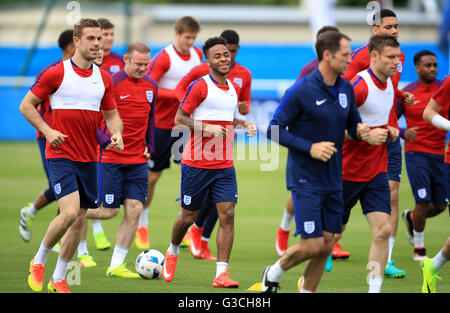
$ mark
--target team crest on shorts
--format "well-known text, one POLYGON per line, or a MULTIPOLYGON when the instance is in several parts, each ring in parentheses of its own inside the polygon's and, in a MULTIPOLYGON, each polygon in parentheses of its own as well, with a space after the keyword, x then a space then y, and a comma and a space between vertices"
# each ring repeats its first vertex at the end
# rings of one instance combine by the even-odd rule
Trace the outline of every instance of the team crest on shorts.
POLYGON ((314 232, 315 230, 315 222, 313 221, 306 221, 308 222, 304 222, 304 231, 308 234, 310 234, 314 232))
POLYGON ((347 96, 345 93, 339 93, 339 103, 341 106, 341 107, 345 109, 347 106, 348 105, 347 96))
POLYGON ((191 196, 185 195, 184 194, 183 201, 185 205, 190 205, 191 203, 191 196))
POLYGON ((114 194, 105 194, 105 202, 108 204, 112 204, 114 201, 114 194))
POLYGON ((153 90, 146 90, 146 95, 149 102, 152 103, 153 99, 153 90))
POLYGON ((54 185, 54 190, 56 194, 60 194, 62 190, 61 187, 60 183, 58 183, 54 185))
POLYGON ((422 188, 418 190, 418 196, 422 199, 426 197, 427 193, 426 189, 424 188, 422 188))

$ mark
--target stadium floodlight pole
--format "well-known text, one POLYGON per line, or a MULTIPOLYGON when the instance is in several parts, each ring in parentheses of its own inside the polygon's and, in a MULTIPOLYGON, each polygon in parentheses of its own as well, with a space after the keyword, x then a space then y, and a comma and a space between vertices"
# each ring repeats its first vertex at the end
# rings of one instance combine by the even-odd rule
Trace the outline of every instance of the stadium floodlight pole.
POLYGON ((28 70, 30 64, 34 54, 41 35, 47 24, 48 17, 54 6, 57 0, 46 0, 46 6, 45 11, 38 28, 34 37, 33 42, 28 52, 18 78, 16 82, 15 89, 19 88, 22 84, 23 78, 28 70))

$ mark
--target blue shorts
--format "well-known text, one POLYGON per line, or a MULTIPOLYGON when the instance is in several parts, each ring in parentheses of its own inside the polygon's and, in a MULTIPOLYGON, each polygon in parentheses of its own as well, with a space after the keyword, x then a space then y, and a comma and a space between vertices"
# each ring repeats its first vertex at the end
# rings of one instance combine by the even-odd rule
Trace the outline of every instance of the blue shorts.
POLYGON ((77 162, 64 158, 57 159, 48 159, 48 166, 50 181, 57 200, 73 192, 78 191, 80 196, 80 207, 85 209, 90 208, 96 208, 99 206, 98 195, 97 170, 97 162, 77 162))
POLYGON ((388 165, 387 169, 388 179, 389 180, 400 182, 401 178, 402 168, 402 149, 400 140, 400 136, 398 139, 392 142, 388 139, 386 144, 388 156, 388 165))
POLYGON ((147 197, 148 181, 148 171, 147 164, 125 164, 105 163, 101 163, 101 194, 102 206, 106 208, 119 208, 125 199, 134 199, 145 203, 147 197))
POLYGON ((188 210, 198 210, 205 206, 205 201, 207 198, 210 203, 229 202, 237 203, 238 193, 235 169, 234 167, 219 169, 209 169, 197 168, 182 164, 181 169, 181 207, 188 210))
POLYGON ((350 217, 351 210, 359 200, 362 208, 363 214, 367 214, 373 212, 383 212, 390 214, 391 211, 390 190, 387 173, 381 173, 368 182, 343 181, 344 212, 343 220, 343 224, 346 225, 350 217))
POLYGON ((416 203, 429 202, 447 205, 447 182, 445 172, 444 156, 420 152, 411 151, 405 153, 405 159, 406 167, 413 195, 415 199, 416 203))
POLYGON ((323 231, 338 234, 342 232, 343 200, 342 191, 338 191, 327 193, 323 193, 300 190, 292 190, 292 196, 293 200, 296 224, 296 231, 294 237, 301 233, 301 238, 316 238, 323 237, 323 231))
POLYGON ((161 129, 155 128, 155 144, 154 153, 151 158, 148 162, 148 166, 149 170, 154 172, 158 172, 170 167, 170 159, 173 154, 174 163, 180 163, 182 155, 184 142, 179 141, 177 140, 182 139, 182 133, 178 136, 172 136, 172 129, 161 129))

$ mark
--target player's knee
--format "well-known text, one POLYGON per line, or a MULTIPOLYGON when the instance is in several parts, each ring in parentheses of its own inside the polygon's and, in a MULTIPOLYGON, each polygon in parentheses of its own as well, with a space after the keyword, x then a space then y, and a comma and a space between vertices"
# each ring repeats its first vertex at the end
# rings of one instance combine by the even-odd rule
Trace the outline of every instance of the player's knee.
POLYGON ((374 231, 374 240, 383 241, 389 240, 389 236, 390 237, 392 232, 392 228, 390 223, 385 223, 381 225, 374 231))
POLYGON ((68 227, 69 226, 73 224, 77 218, 79 214, 80 213, 76 211, 78 210, 73 209, 75 210, 65 210, 60 212, 59 216, 60 218, 63 222, 64 226, 68 227))

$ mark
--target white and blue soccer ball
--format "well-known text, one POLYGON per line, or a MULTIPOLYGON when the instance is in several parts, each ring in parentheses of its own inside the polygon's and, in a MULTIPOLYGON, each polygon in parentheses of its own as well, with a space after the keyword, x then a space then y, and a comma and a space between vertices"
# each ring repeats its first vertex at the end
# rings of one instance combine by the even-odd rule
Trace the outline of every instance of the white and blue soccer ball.
POLYGON ((139 254, 136 260, 136 265, 135 263, 137 273, 144 279, 156 279, 161 276, 162 266, 164 262, 165 257, 160 251, 153 249, 149 249, 139 254))

